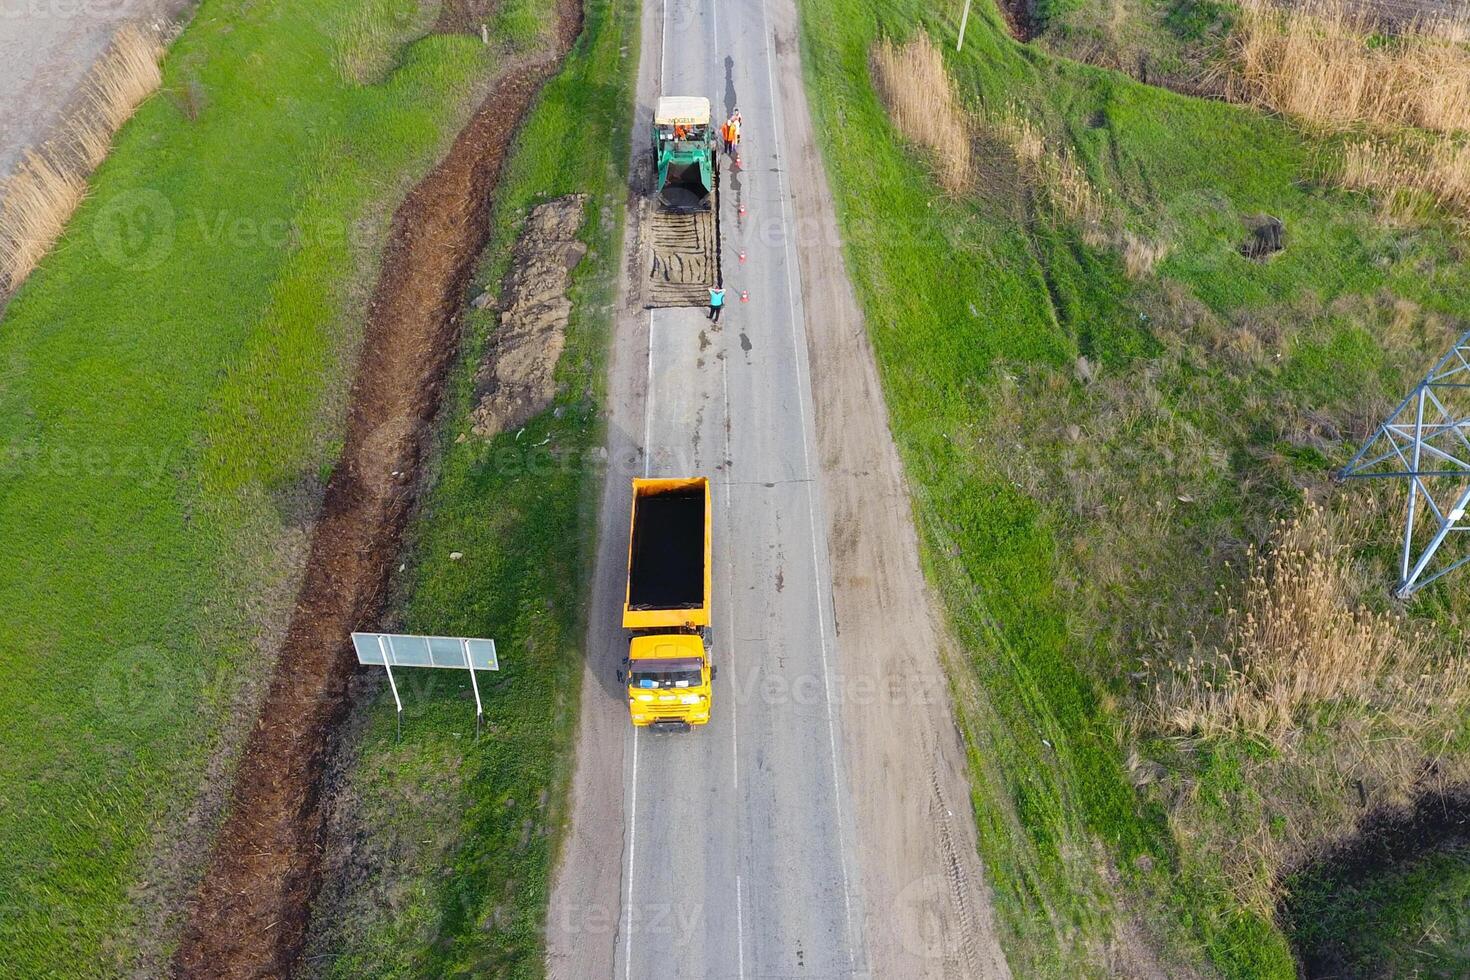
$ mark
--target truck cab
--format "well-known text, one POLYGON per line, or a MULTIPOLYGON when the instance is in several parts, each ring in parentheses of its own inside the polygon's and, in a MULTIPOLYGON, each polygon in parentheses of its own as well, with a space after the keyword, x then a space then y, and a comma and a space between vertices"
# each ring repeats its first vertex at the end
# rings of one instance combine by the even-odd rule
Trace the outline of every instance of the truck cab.
POLYGON ((687 730, 690 726, 706 724, 709 720, 712 688, 715 670, 708 657, 703 638, 697 634, 671 634, 659 636, 636 636, 630 641, 629 655, 620 674, 626 685, 632 723, 639 727, 651 726, 668 730, 687 730))
POLYGON ((645 478, 633 480, 633 502, 629 550, 629 570, 622 625, 631 632, 629 651, 616 675, 619 684, 625 686, 632 723, 639 727, 686 731, 709 720, 715 671, 707 646, 711 616, 711 504, 708 478, 645 478))

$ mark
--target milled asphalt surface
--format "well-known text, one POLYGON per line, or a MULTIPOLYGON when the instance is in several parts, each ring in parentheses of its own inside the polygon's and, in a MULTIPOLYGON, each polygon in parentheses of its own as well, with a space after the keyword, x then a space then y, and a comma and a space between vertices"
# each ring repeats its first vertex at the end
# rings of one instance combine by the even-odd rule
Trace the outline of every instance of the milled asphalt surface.
POLYGON ((146 23, 175 19, 190 5, 188 0, 0 0, 0 178, 10 176, 26 148, 45 142, 78 96, 89 70, 124 23, 146 23))

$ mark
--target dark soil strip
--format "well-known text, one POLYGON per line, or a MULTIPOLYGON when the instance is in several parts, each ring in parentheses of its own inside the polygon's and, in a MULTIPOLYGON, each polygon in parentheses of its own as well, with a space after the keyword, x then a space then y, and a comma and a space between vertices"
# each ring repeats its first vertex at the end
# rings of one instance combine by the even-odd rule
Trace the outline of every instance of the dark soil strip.
POLYGON ((442 162, 415 188, 397 211, 369 316, 354 386, 342 459, 328 484, 301 591, 260 717, 250 735, 231 793, 230 809, 173 964, 178 976, 234 978, 290 975, 303 948, 311 899, 319 886, 324 824, 322 781, 331 734, 346 712, 348 683, 355 665, 348 634, 379 616, 448 367, 459 349, 459 309, 478 254, 488 239, 491 195, 516 127, 543 81, 551 75, 582 28, 579 0, 558 0, 557 50, 514 66, 502 76, 442 162))
POLYGON ((1029 43, 1040 33, 1044 25, 1038 17, 1036 10, 1036 0, 998 0, 997 5, 1013 37, 1023 43, 1029 43))
MULTIPOLYGON (((1364 817, 1355 836, 1290 874, 1287 881, 1300 893, 1305 885, 1314 894, 1351 896, 1357 888, 1400 866, 1440 851, 1470 846, 1470 787, 1461 787, 1425 792, 1408 808, 1385 808, 1364 817)), ((1304 977, 1327 978, 1346 976, 1340 951, 1331 946, 1307 943, 1297 949, 1304 977)), ((1300 934, 1303 930, 1290 927, 1309 913, 1296 905, 1291 890, 1280 911, 1291 932, 1300 934)))

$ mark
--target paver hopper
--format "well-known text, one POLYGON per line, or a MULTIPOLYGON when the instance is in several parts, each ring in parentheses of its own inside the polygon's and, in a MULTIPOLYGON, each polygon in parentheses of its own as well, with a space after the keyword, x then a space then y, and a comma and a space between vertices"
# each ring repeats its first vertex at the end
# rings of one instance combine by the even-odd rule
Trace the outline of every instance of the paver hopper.
POLYGON ((656 169, 656 195, 661 208, 678 214, 710 210, 714 181, 714 162, 710 126, 710 101, 704 97, 676 96, 659 98, 655 111, 652 135, 656 169))

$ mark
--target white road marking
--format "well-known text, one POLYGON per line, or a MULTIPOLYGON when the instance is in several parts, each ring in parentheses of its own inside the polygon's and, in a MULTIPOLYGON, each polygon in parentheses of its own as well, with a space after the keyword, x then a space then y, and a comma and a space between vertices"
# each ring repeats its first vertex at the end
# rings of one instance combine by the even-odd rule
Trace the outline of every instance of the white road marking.
MULTIPOLYGON (((728 465, 731 459, 731 420, 728 387, 728 358, 721 358, 722 387, 725 415, 725 430, 723 462, 726 466, 727 481, 724 492, 727 530, 733 527, 732 496, 728 465)), ((728 659, 733 670, 736 631, 734 615, 733 586, 734 575, 733 548, 726 547, 727 573, 726 579, 728 628, 727 633, 731 639, 727 645, 728 659)), ((732 680, 730 691, 732 785, 737 796, 739 791, 738 766, 738 717, 736 692, 738 685, 732 680)), ((739 954, 739 977, 743 980, 743 923, 740 875, 736 873, 737 939, 739 954)), ((737 822, 740 815, 738 809, 736 815, 737 822)), ((739 853, 735 858, 738 865, 739 853)))
POLYGON ((668 24, 668 12, 669 0, 664 0, 662 7, 662 24, 660 40, 659 83, 659 94, 662 95, 664 87, 665 67, 665 54, 668 24))
MULTIPOLYGON (((724 411, 724 449, 722 463, 724 467, 727 483, 724 494, 727 528, 733 528, 732 494, 729 479, 732 456, 731 447, 731 418, 728 379, 728 356, 721 358, 722 392, 724 411)), ((727 605, 729 662, 734 666, 734 651, 737 633, 735 628, 733 590, 734 573, 733 548, 727 548, 727 605)), ((736 691, 737 687, 732 678, 730 690, 732 787, 738 802, 739 789, 738 768, 738 719, 736 691)), ((743 902, 740 876, 737 872, 736 877, 737 959, 738 979, 744 980, 743 902)), ((719 0, 711 0, 713 56, 711 66, 719 64, 718 9, 719 0)), ((740 858, 738 848, 734 859, 738 866, 740 858)), ((740 810, 736 810, 736 819, 738 824, 740 810)), ((718 169, 718 154, 714 162, 718 169)))
POLYGON ((650 309, 648 319, 648 355, 647 378, 645 393, 645 421, 643 445, 645 460, 645 478, 651 474, 652 449, 651 442, 651 431, 654 367, 654 312, 650 309))
MULTIPOLYGON (((731 419, 729 403, 727 359, 721 359, 723 397, 725 416, 724 461, 726 468, 727 481, 725 485, 724 502, 727 529, 733 528, 733 517, 731 500, 733 483, 728 481, 728 467, 731 457, 731 419)), ((726 547, 727 565, 727 607, 728 627, 727 632, 731 639, 728 645, 729 659, 733 665, 734 637, 735 639, 733 588, 734 573, 733 548, 726 547)), ((738 792, 738 717, 734 692, 738 686, 732 682, 731 688, 732 748, 732 785, 738 792)))
POLYGON ((627 901, 625 939, 625 966, 624 975, 627 980, 632 980, 631 963, 633 908, 634 861, 636 842, 636 813, 638 746, 638 727, 633 728, 633 754, 631 799, 629 809, 629 838, 627 876, 627 901))
POLYGON ((845 825, 832 703, 825 605, 817 540, 817 514, 810 481, 813 470, 807 435, 806 397, 809 393, 801 369, 802 359, 798 343, 796 306, 793 279, 800 271, 792 262, 790 251, 790 232, 793 226, 788 210, 788 200, 784 180, 784 156, 780 144, 780 129, 777 119, 779 92, 774 79, 774 54, 766 0, 761 0, 763 39, 766 49, 769 89, 771 100, 772 137, 776 152, 778 189, 785 232, 782 236, 795 370, 797 377, 798 406, 806 479, 806 492, 810 525, 810 536, 821 641, 820 650, 824 684, 824 702, 829 738, 829 760, 833 777, 834 805, 837 812, 838 853, 842 876, 847 936, 846 946, 850 971, 854 966, 851 891, 843 837, 845 825))
POLYGON ((738 975, 740 980, 744 979, 743 932, 743 921, 741 877, 737 873, 736 878, 737 904, 737 930, 738 940, 737 953, 738 975))

